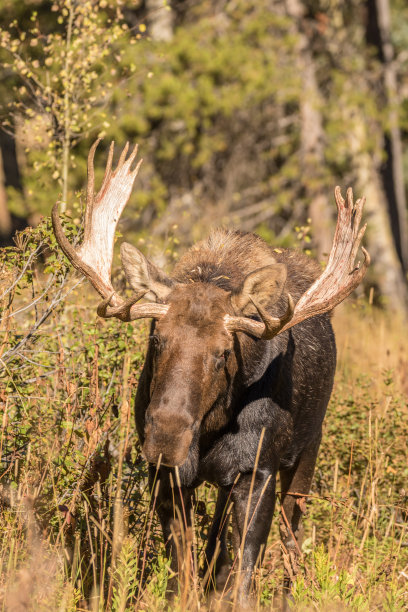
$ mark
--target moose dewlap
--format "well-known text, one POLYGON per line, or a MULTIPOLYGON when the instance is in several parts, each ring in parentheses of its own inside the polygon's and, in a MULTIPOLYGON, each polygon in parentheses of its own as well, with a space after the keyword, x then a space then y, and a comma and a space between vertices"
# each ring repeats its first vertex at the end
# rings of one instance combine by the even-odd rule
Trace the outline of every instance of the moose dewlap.
MULTIPOLYGON (((178 556, 180 533, 191 525, 194 489, 205 480, 218 486, 218 498, 206 550, 206 566, 202 572, 210 587, 224 588, 230 579, 230 561, 226 545, 228 518, 232 515, 236 584, 239 601, 244 604, 250 590, 253 570, 260 561, 266 543, 274 511, 276 475, 280 472, 282 507, 281 535, 287 556, 285 584, 287 588, 297 568, 297 557, 300 550, 300 525, 305 496, 309 492, 321 437, 322 424, 331 391, 336 363, 336 348, 329 312, 361 282, 370 260, 365 249, 363 265, 353 265, 365 228, 359 229, 364 200, 354 203, 351 188, 344 201, 338 188, 334 191, 339 215, 330 257, 323 274, 317 262, 294 250, 276 252, 257 235, 216 229, 207 240, 194 245, 180 260, 169 277, 134 247, 124 242, 121 249, 122 264, 134 295, 129 301, 119 297, 110 280, 115 228, 129 197, 141 162, 134 167, 137 148, 127 158, 128 144, 122 152, 116 170, 112 171, 113 146, 112 142, 102 188, 95 196, 93 162, 98 140, 91 148, 88 160, 88 182, 83 244, 76 250, 66 241, 55 205, 52 214, 55 237, 68 258, 89 280, 104 300, 97 308, 98 315, 129 321, 141 318, 153 318, 148 349, 135 400, 136 425, 145 458, 149 462, 150 484, 160 481, 156 504, 171 565, 176 573, 182 561, 178 556), (138 303, 143 296, 148 302, 138 303)), ((175 578, 168 584, 169 592, 178 589, 175 578)))

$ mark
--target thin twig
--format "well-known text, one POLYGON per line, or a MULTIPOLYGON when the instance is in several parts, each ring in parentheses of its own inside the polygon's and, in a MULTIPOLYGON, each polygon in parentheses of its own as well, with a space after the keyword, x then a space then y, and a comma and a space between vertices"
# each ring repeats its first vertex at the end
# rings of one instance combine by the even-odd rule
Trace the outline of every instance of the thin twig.
POLYGON ((36 257, 43 245, 41 242, 40 244, 35 251, 31 254, 30 255, 20 274, 15 280, 0 297, 0 301, 3 300, 6 295, 17 285, 24 275, 35 257, 36 257))
POLYGON ((18 344, 3 355, 1 362, 3 365, 6 363, 18 353, 21 348, 32 338, 38 329, 46 320, 60 302, 64 300, 77 286, 83 282, 82 278, 76 283, 64 294, 62 294, 69 276, 66 276, 63 281, 59 290, 47 310, 46 310, 38 321, 18 344))

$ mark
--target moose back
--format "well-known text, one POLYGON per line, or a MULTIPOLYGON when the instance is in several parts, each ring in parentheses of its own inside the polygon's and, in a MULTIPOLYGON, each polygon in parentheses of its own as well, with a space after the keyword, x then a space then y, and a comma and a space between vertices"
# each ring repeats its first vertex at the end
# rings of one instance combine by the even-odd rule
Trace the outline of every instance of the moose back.
MULTIPOLYGON (((116 170, 112 171, 113 146, 112 142, 102 188, 95 196, 93 163, 97 140, 88 157, 88 185, 83 244, 76 251, 68 242, 63 232, 56 204, 52 217, 57 241, 74 266, 89 279, 103 299, 97 310, 99 315, 128 321, 152 317, 149 345, 135 400, 136 427, 149 468, 151 488, 158 481, 156 505, 168 554, 176 574, 187 560, 178 553, 183 532, 191 526, 195 487, 206 481, 218 486, 218 498, 206 548, 204 574, 209 586, 228 587, 232 567, 226 544, 228 520, 232 516, 237 596, 242 604, 247 600, 255 566, 261 561, 274 513, 276 476, 280 472, 282 517, 280 527, 285 558, 286 588, 297 570, 301 541, 301 522, 305 496, 309 493, 321 436, 322 424, 332 388, 336 362, 335 342, 329 312, 359 284, 370 261, 365 249, 363 265, 353 265, 365 228, 359 229, 364 199, 354 203, 350 188, 344 201, 338 188, 334 191, 339 215, 330 258, 323 274, 317 262, 294 250, 275 250, 255 234, 215 229, 208 239, 193 246, 180 260, 169 277, 134 247, 123 242, 120 253, 127 280, 135 295, 125 301, 114 290, 110 280, 115 227, 131 192, 140 164, 134 165, 137 148, 127 157, 128 145, 121 154, 116 170), (148 302, 138 303, 143 296, 148 302)), ((175 578, 169 584, 169 591, 177 589, 175 578)))

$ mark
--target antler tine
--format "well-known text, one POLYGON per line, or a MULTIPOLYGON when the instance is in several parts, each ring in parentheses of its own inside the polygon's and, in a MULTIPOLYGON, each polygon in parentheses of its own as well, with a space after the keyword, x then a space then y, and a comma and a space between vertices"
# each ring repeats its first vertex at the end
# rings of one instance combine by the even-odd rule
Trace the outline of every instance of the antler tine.
POLYGON ((86 212, 88 212, 88 205, 92 204, 94 197, 94 158, 96 149, 101 140, 99 137, 92 145, 88 155, 87 168, 87 208, 86 212))
POLYGON ((126 321, 130 321, 130 311, 131 307, 143 297, 147 292, 147 290, 145 290, 124 301, 121 305, 117 307, 111 307, 110 302, 113 296, 114 296, 114 292, 107 298, 100 303, 97 308, 97 314, 102 318, 109 318, 116 317, 122 320, 126 321))
POLYGON ((351 187, 348 187, 346 191, 346 197, 347 205, 352 211, 355 207, 353 199, 353 192, 351 187))
POLYGON ((118 168, 119 168, 124 165, 124 164, 127 154, 129 147, 129 142, 126 142, 125 146, 123 149, 118 162, 118 168))
POLYGON ((273 317, 255 300, 250 295, 250 298, 258 313, 262 321, 260 322, 244 316, 237 316, 225 315, 225 326, 231 333, 241 331, 250 334, 259 339, 270 339, 277 335, 290 320, 292 318, 294 310, 294 304, 292 296, 288 293, 287 296, 288 303, 285 313, 280 317, 273 317))
POLYGON ((336 204, 338 210, 345 205, 345 201, 343 197, 342 198, 341 190, 340 186, 336 186, 334 191, 336 204))
POLYGON ((357 232, 361 221, 363 210, 365 203, 365 198, 364 197, 358 199, 355 204, 355 210, 353 224, 353 229, 357 232))
MULTIPOLYGON (((356 267, 354 262, 363 237, 366 230, 367 224, 363 224, 365 225, 359 230, 353 246, 353 248, 350 257, 350 265, 349 272, 352 273, 359 266, 359 262, 356 267)), ((362 246, 362 250, 364 254, 366 260, 366 255, 369 257, 367 252, 362 246)))
POLYGON ((137 319, 146 318, 160 318, 168 312, 169 305, 156 303, 135 304, 149 291, 142 291, 124 302, 118 307, 112 307, 109 305, 114 293, 100 303, 97 308, 97 314, 102 318, 117 318, 125 322, 129 322, 137 319))
POLYGON ((118 169, 123 167, 127 171, 132 175, 137 175, 140 166, 144 159, 140 159, 133 171, 130 170, 132 164, 136 157, 138 150, 138 145, 136 144, 133 149, 133 150, 128 158, 129 159, 125 159, 124 153, 128 151, 128 147, 126 146, 122 154, 118 163, 118 169))
POLYGON ((108 159, 106 165, 105 171, 102 184, 97 197, 100 197, 103 193, 111 178, 112 172, 112 165, 114 150, 114 141, 112 141, 110 145, 108 155, 108 159))
MULTIPOLYGON (((137 155, 138 151, 138 144, 135 144, 135 145, 128 159, 129 164, 129 168, 130 167, 137 155)), ((138 163, 140 164, 140 160, 138 163)))
POLYGON ((94 158, 96 149, 101 139, 99 138, 92 145, 88 155, 87 166, 87 189, 86 204, 84 220, 84 238, 86 238, 90 230, 91 216, 94 203, 94 184, 95 180, 94 171, 94 158))
POLYGON ((361 281, 364 277, 367 270, 371 262, 371 258, 367 250, 363 247, 361 247, 364 257, 363 264, 360 266, 355 267, 353 273, 355 276, 355 278, 358 277, 358 281, 356 285, 354 286, 357 286, 361 281))
POLYGON ((142 163, 143 163, 143 158, 140 159, 133 170, 131 172, 130 168, 134 161, 138 152, 138 145, 136 144, 132 152, 127 161, 129 164, 129 171, 130 171, 132 176, 136 176, 142 163))
POLYGON ((284 325, 289 322, 293 315, 294 309, 294 304, 292 296, 288 292, 287 297, 287 307, 283 317, 273 317, 257 302, 250 296, 250 298, 264 324, 264 329, 260 338, 270 339, 277 335, 284 325))

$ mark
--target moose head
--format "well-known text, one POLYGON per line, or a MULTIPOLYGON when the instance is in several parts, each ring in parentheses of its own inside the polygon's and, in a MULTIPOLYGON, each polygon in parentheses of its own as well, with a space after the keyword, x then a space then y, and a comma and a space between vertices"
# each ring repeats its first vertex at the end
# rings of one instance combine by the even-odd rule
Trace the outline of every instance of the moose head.
POLYGON ((351 189, 343 200, 338 186, 335 191, 338 215, 335 237, 327 266, 320 276, 295 304, 291 295, 285 292, 286 266, 270 257, 242 279, 232 292, 210 283, 180 281, 167 275, 133 246, 125 242, 121 247, 121 260, 128 282, 135 294, 127 301, 117 294, 110 281, 115 227, 130 196, 142 160, 136 163, 137 145, 128 157, 128 143, 124 148, 116 168, 112 171, 114 142, 110 147, 104 178, 99 192, 94 195, 94 157, 99 139, 91 147, 88 159, 88 180, 83 242, 77 250, 70 244, 63 232, 56 203, 52 212, 53 227, 58 243, 74 267, 87 277, 103 299, 97 308, 98 315, 105 318, 116 317, 124 322, 144 318, 154 319, 151 348, 154 373, 149 407, 146 413, 143 450, 148 462, 155 463, 160 460, 170 466, 182 465, 204 417, 219 397, 229 392, 229 382, 237 370, 237 358, 234 352, 234 337, 238 331, 258 339, 270 339, 308 318, 331 310, 359 284, 369 264, 369 254, 364 250, 364 263, 355 267, 354 260, 366 227, 359 228, 364 200, 358 200, 354 205, 351 189), (280 316, 272 316, 267 310, 283 296, 287 306, 280 316), (139 303, 142 297, 148 302, 139 303))

